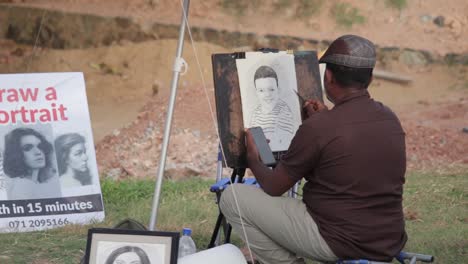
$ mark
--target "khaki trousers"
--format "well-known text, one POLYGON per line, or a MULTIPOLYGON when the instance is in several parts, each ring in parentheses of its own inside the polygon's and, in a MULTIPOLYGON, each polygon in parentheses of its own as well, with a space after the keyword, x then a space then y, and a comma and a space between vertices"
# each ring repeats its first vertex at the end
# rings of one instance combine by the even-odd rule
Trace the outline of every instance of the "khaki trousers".
POLYGON ((338 259, 331 250, 320 234, 316 224, 308 212, 304 203, 298 199, 287 197, 272 197, 265 193, 260 189, 253 186, 241 184, 236 184, 229 186, 223 193, 219 205, 222 212, 237 234, 245 241, 243 229, 240 219, 241 214, 243 220, 249 244, 252 251, 257 260, 264 264, 268 264, 305 263, 303 257, 325 262, 332 262, 338 259), (240 216, 235 200, 233 191, 234 191, 240 209, 240 216))

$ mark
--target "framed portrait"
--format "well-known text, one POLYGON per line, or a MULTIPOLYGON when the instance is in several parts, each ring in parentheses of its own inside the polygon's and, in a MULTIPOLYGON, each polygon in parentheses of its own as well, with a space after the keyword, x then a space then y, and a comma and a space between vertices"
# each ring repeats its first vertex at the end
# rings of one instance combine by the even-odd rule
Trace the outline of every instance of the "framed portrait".
POLYGON ((88 230, 88 236, 85 260, 85 264, 122 264, 126 263, 155 264, 177 264, 179 233, 173 232, 149 231, 133 230, 98 228, 93 228, 88 230))

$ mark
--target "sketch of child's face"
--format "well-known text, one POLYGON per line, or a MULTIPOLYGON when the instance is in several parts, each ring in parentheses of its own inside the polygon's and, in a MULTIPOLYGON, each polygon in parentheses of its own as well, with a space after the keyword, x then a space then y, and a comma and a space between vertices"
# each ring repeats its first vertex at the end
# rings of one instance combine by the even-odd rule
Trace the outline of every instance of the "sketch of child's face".
POLYGON ((24 160, 25 165, 32 169, 39 169, 44 168, 46 164, 45 155, 41 148, 41 143, 42 143, 40 139, 33 135, 26 135, 20 138, 20 145, 23 152, 24 160))
POLYGON ((262 109, 269 110, 271 111, 277 103, 279 94, 278 90, 278 86, 275 78, 260 78, 256 80, 255 81, 256 92, 261 104, 262 104, 262 109))
POLYGON ((136 253, 132 252, 128 252, 121 255, 115 259, 114 264, 141 264, 140 258, 136 253))

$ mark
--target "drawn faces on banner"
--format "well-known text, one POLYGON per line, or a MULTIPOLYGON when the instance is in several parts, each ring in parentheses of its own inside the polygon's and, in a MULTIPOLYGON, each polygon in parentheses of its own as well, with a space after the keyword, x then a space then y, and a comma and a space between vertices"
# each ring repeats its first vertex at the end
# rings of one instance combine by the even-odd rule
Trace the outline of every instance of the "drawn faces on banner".
POLYGON ((69 224, 79 224, 94 223, 104 219, 104 212, 89 115, 84 76, 77 71, 67 73, 46 73, 0 74, 0 83, 4 84, 0 91, 2 101, 0 109, 0 145, 2 168, 0 168, 0 200, 4 209, 0 221, 0 232, 22 232, 35 231, 59 227, 69 224), (70 179, 71 184, 64 183, 64 179, 70 179), (62 138, 63 145, 58 138, 63 135, 67 135, 62 138))
POLYGON ((4 136, 4 140, 3 167, 4 173, 8 178, 6 186, 7 194, 7 198, 11 200, 23 199, 46 198, 61 196, 61 189, 58 183, 58 177, 55 162, 55 158, 52 145, 46 137, 51 135, 51 129, 50 125, 37 125, 34 127, 20 127, 14 128, 4 136))
POLYGON ((269 139, 270 148, 274 151, 283 151, 287 150, 293 137, 301 122, 300 115, 300 107, 296 93, 297 89, 297 85, 294 60, 294 56, 286 53, 269 53, 251 52, 246 54, 246 59, 237 59, 236 62, 239 78, 242 106, 244 126, 247 128, 261 126, 267 139, 269 139))
POLYGON ((77 133, 67 133, 56 138, 54 143, 55 147, 60 178, 60 181, 63 188, 73 187, 92 184, 92 179, 88 164, 88 157, 86 147, 86 141, 85 137, 77 133))

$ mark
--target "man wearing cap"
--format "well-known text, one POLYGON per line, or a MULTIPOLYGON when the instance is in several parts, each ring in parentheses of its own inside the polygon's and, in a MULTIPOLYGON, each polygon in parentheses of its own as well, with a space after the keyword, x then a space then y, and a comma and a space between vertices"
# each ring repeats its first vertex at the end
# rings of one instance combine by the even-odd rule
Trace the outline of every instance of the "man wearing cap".
POLYGON ((245 239, 243 229, 247 235, 248 244, 256 258, 262 263, 304 263, 303 257, 325 262, 331 262, 341 259, 366 259, 376 261, 390 261, 405 245, 407 238, 405 231, 402 207, 402 196, 406 164, 404 132, 396 115, 387 107, 371 98, 367 90, 372 78, 372 72, 376 62, 375 48, 372 42, 359 36, 345 35, 335 40, 319 61, 326 64, 324 83, 327 98, 335 105, 330 111, 321 102, 308 100, 303 107, 308 117, 299 128, 287 152, 281 159, 274 170, 270 170, 261 162, 251 134, 246 132, 248 166, 252 171, 263 190, 240 184, 234 185, 225 190, 221 198, 220 207, 235 232, 245 239), (280 196, 303 177, 305 181, 302 200, 280 196))

